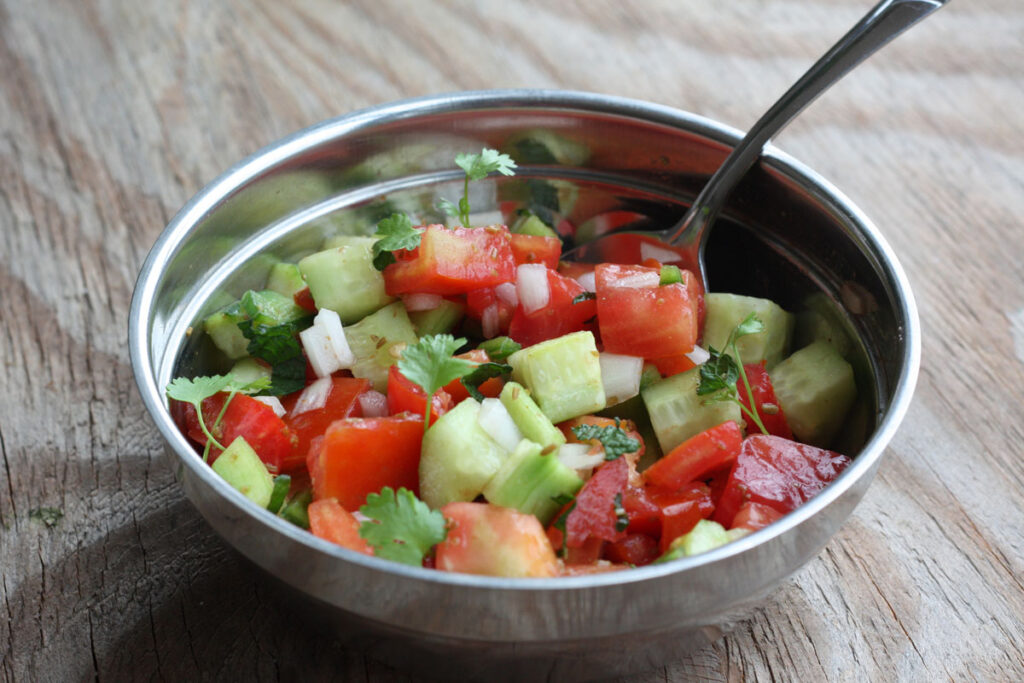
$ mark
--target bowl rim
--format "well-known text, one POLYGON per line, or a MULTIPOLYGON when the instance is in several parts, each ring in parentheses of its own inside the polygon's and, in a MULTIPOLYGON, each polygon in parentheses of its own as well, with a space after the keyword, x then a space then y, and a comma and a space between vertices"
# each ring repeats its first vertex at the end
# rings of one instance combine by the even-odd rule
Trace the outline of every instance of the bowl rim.
POLYGON ((919 314, 907 277, 894 252, 873 222, 831 182, 769 142, 758 163, 814 191, 818 200, 825 199, 843 208, 845 220, 854 225, 883 265, 897 296, 905 341, 900 373, 895 380, 892 397, 873 434, 839 478, 816 496, 775 523, 714 550, 671 562, 619 571, 553 578, 514 578, 479 576, 411 566, 351 551, 317 537, 266 510, 258 508, 214 472, 201 459, 171 419, 163 389, 157 385, 151 353, 149 319, 164 268, 200 220, 252 178, 315 147, 357 131, 406 119, 454 111, 507 109, 584 111, 604 116, 620 116, 682 129, 731 148, 743 137, 741 131, 711 119, 668 106, 631 98, 580 91, 540 89, 502 89, 451 92, 411 98, 360 109, 307 127, 267 145, 232 166, 201 189, 174 216, 155 241, 138 274, 129 312, 129 347, 132 369, 143 402, 166 443, 181 463, 245 515, 254 517, 267 529, 334 558, 412 580, 457 587, 521 591, 573 590, 644 582, 687 571, 737 555, 789 532, 841 497, 863 476, 870 476, 910 406, 919 371, 921 350, 919 314))

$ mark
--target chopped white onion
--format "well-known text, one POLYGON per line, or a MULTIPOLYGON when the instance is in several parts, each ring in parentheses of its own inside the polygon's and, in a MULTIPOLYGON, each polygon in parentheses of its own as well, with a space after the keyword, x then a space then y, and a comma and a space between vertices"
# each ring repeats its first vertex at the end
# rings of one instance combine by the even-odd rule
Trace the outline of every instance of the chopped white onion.
POLYGON ((481 323, 483 338, 490 339, 499 335, 500 331, 500 318, 498 304, 491 304, 484 309, 481 315, 481 323))
POLYGON ((340 369, 349 368, 354 364, 355 358, 349 346, 338 314, 328 309, 320 309, 314 320, 313 326, 303 331, 299 335, 307 356, 314 371, 318 377, 325 377, 340 369))
POLYGON ((577 282, 587 291, 594 292, 596 291, 596 277, 594 271, 590 271, 583 274, 576 278, 577 282))
POLYGON ((657 271, 643 271, 618 279, 612 285, 617 288, 654 288, 659 286, 660 282, 660 273, 657 271))
POLYGON ((323 377, 315 381, 305 388, 291 411, 292 416, 296 416, 309 411, 320 409, 325 405, 332 386, 332 381, 330 377, 323 377))
POLYGON ((602 450, 598 450, 594 453, 590 453, 591 445, 586 443, 567 443, 560 446, 557 455, 560 462, 567 467, 573 470, 588 470, 600 465, 604 458, 604 454, 602 450))
POLYGON ((495 288, 495 294, 499 299, 513 307, 517 306, 519 302, 518 296, 515 283, 510 282, 498 284, 495 288))
POLYGON ((352 516, 360 525, 365 522, 370 522, 374 520, 357 510, 351 512, 352 516))
POLYGON ((547 272, 547 267, 543 264, 523 264, 518 266, 516 280, 517 295, 525 313, 529 314, 546 306, 549 302, 550 294, 547 272))
POLYGON ((426 311, 434 309, 441 305, 443 297, 437 294, 419 293, 414 293, 401 296, 405 309, 409 312, 426 311))
POLYGON ((508 411, 498 398, 485 398, 482 402, 477 418, 478 423, 493 440, 508 451, 513 451, 523 438, 522 434, 508 411))
POLYGON ((710 359, 710 353, 706 350, 698 345, 694 345, 693 349, 684 355, 697 365, 700 365, 706 362, 710 359))
POLYGON ((620 403, 639 394, 640 382, 644 359, 639 357, 602 352, 599 356, 602 382, 608 405, 620 403))
POLYGON ((388 415, 387 395, 374 390, 368 390, 358 396, 358 400, 363 417, 384 417, 388 415))
POLYGON ((682 260, 682 256, 678 253, 665 247, 661 247, 655 244, 646 241, 641 243, 640 251, 641 255, 641 260, 646 260, 652 258, 662 263, 674 263, 682 260))
POLYGON ((253 396, 254 399, 270 407, 277 417, 283 417, 286 413, 286 411, 278 397, 274 396, 253 396))

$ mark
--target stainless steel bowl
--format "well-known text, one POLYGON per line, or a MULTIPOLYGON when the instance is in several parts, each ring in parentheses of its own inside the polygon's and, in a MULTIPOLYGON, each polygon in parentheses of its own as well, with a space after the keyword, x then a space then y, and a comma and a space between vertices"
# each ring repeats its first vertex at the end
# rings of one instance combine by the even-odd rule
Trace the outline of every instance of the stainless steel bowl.
POLYGON ((909 285, 892 251, 874 225, 832 185, 795 160, 772 148, 737 190, 707 249, 711 289, 766 295, 793 309, 808 300, 847 328, 861 397, 842 439, 854 463, 824 492, 776 524, 717 550, 681 561, 622 572, 546 580, 503 579, 437 572, 383 561, 334 546, 249 503, 205 465, 171 419, 163 389, 172 377, 208 368, 217 360, 194 329, 204 316, 250 287, 260 287, 271 262, 309 254, 331 233, 369 233, 378 219, 396 207, 426 216, 438 195, 453 196, 459 184, 453 154, 486 146, 513 150, 521 163, 517 177, 479 182, 473 207, 532 205, 576 227, 576 239, 599 232, 625 217, 663 223, 675 219, 740 136, 735 130, 691 114, 645 102, 574 92, 518 90, 461 93, 406 101, 356 112, 302 131, 237 164, 195 196, 166 227, 141 270, 131 307, 130 342, 133 368, 143 400, 166 441, 170 461, 190 500, 223 538, 258 565, 370 639, 373 651, 418 663, 430 658, 437 674, 590 676, 640 669, 712 640, 821 549, 862 497, 910 401, 919 363, 919 323, 909 285))

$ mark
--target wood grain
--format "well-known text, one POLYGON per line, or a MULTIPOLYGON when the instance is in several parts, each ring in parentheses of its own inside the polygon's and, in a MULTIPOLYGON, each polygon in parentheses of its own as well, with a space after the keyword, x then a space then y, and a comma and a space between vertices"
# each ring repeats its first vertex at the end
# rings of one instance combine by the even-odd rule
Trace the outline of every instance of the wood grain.
MULTIPOLYGON (((2 0, 0 4, 0 449, 0 670, 5 680, 280 679, 403 681, 407 678, 307 624, 265 579, 221 542, 184 499, 161 453, 160 439, 137 400, 126 351, 127 310, 136 273, 152 242, 181 204, 229 165, 290 131, 360 107, 434 92, 495 87, 558 87, 638 97, 701 113, 744 128, 869 6, 864 0, 785 0, 769 3, 590 0, 586 3, 414 0, 135 3, 124 0, 2 0), (38 513, 46 507, 63 513, 51 526, 38 513)), ((1019 680, 1024 678, 1024 408, 1024 220, 1024 8, 1018 0, 952 2, 829 92, 782 135, 777 144, 828 177, 874 218, 901 258, 917 294, 924 331, 924 356, 917 397, 867 497, 836 539, 750 619, 712 646, 632 680, 1019 680)))

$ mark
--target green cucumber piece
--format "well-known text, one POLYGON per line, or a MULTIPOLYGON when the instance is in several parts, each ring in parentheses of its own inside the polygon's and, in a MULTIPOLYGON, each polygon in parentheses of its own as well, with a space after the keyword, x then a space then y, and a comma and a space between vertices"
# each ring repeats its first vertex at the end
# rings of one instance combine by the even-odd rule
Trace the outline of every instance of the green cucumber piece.
POLYGON ((237 490, 261 507, 266 508, 270 502, 274 487, 273 478, 260 458, 244 438, 239 436, 217 457, 211 468, 237 490))
POLYGON ((642 390, 661 380, 662 376, 656 366, 652 363, 645 363, 642 369, 640 381, 640 389, 642 390))
POLYGON ((494 441, 478 423, 480 405, 475 399, 467 398, 432 424, 423 438, 419 471, 421 499, 435 510, 450 502, 475 500, 508 456, 508 451, 494 441))
POLYGON ((731 401, 705 401, 706 397, 698 396, 696 392, 700 379, 700 368, 696 367, 664 379, 644 389, 641 393, 661 450, 666 454, 688 438, 728 420, 742 424, 740 405, 731 401))
POLYGON ((554 453, 542 455, 542 445, 524 438, 483 489, 483 496, 492 504, 515 509, 535 516, 546 526, 562 506, 557 500, 575 495, 583 485, 582 479, 573 471, 562 464, 554 453))
POLYGON ((520 234, 549 237, 560 238, 559 234, 534 213, 527 211, 519 216, 510 228, 510 232, 520 234))
POLYGON ((524 348, 510 356, 507 360, 513 369, 512 379, 526 387, 534 400, 548 418, 555 423, 603 409, 607 403, 601 378, 599 356, 593 334, 589 331, 580 331, 549 340, 524 348))
POLYGON ((741 535, 731 534, 720 524, 711 520, 701 519, 691 531, 673 540, 665 554, 656 560, 658 563, 695 555, 714 549, 730 542, 741 535))
POLYGON ((410 312, 409 317, 417 334, 421 336, 433 335, 451 332, 462 318, 465 307, 461 304, 444 298, 439 306, 431 310, 410 312))
POLYGON ((678 283, 682 283, 683 279, 680 268, 677 266, 669 264, 661 265, 659 285, 665 285, 678 283))
POLYGON ((249 290, 237 301, 204 320, 204 329, 217 347, 233 360, 247 356, 248 340, 237 325, 248 319, 270 327, 299 321, 310 316, 309 312, 296 305, 292 298, 271 290, 255 291, 249 290))
POLYGON ((824 293, 818 292, 806 298, 800 311, 797 315, 794 336, 795 348, 803 348, 818 340, 830 342, 844 358, 850 358, 855 348, 854 336, 848 322, 844 319, 838 305, 824 293))
POLYGON ((504 386, 499 396, 500 401, 508 411, 516 425, 525 438, 540 445, 545 449, 552 446, 557 448, 566 442, 566 437, 550 420, 531 397, 525 387, 514 381, 509 381, 504 386))
POLYGON ((411 322, 401 302, 395 302, 384 307, 345 329, 346 338, 356 360, 351 370, 354 377, 370 379, 377 391, 385 392, 387 384, 388 369, 398 361, 405 346, 417 343, 418 339, 411 322))
POLYGON ((795 437, 800 441, 820 447, 827 447, 843 425, 844 420, 856 398, 857 392, 852 366, 846 362, 832 344, 822 339, 796 352, 773 368, 769 374, 779 404, 795 437))
POLYGON ((243 358, 235 363, 231 369, 230 374, 243 384, 249 384, 263 378, 271 378, 271 369, 262 363, 252 358, 243 358))
POLYGON ((395 300, 386 294, 383 275, 373 267, 371 249, 375 239, 371 237, 341 236, 332 239, 329 243, 332 247, 303 258, 298 266, 310 289, 310 293, 318 308, 326 308, 337 312, 343 324, 353 323, 395 300))
POLYGON ((736 343, 743 364, 756 363, 764 359, 769 370, 787 354, 795 318, 773 302, 767 299, 724 293, 710 293, 705 296, 706 314, 702 345, 722 351, 730 334, 751 312, 765 325, 762 332, 741 337, 736 343))
POLYGON ((313 493, 311 489, 306 489, 293 496, 291 500, 286 503, 280 512, 280 516, 286 520, 304 529, 309 529, 308 505, 312 502, 313 493))
POLYGON ((243 358, 248 355, 248 340, 237 325, 246 318, 238 308, 236 304, 232 304, 228 308, 213 314, 206 318, 204 322, 204 330, 216 347, 222 351, 228 358, 233 360, 243 358))
POLYGON ((292 263, 278 262, 271 267, 265 288, 291 298, 298 292, 304 289, 306 285, 298 266, 292 263))
POLYGON ((281 474, 273 478, 273 487, 270 499, 266 508, 272 513, 277 514, 284 502, 290 489, 291 481, 290 475, 285 474, 281 474))

